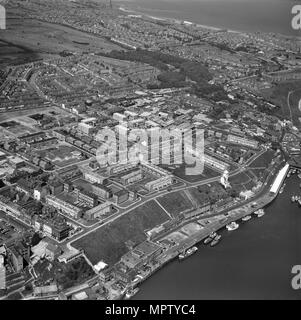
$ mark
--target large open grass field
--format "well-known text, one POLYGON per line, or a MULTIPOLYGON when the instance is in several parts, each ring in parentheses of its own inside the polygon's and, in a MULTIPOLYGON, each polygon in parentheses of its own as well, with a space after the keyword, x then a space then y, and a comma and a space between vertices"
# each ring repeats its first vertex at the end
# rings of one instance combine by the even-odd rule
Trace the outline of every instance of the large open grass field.
POLYGON ((42 58, 53 57, 63 51, 74 52, 90 52, 109 51, 120 47, 98 36, 77 30, 67 26, 55 24, 29 19, 21 19, 13 15, 7 22, 7 29, 0 33, 0 60, 0 64, 7 65, 22 63, 37 60, 42 58))
POLYGON ((256 159, 250 164, 250 168, 267 168, 269 167, 271 162, 275 155, 275 151, 271 150, 268 150, 256 159))
POLYGON ((244 191, 252 189, 255 185, 254 180, 255 182, 256 176, 249 171, 246 172, 243 172, 236 175, 230 178, 229 177, 229 181, 232 187, 233 187, 238 191, 244 191))
POLYGON ((74 242, 73 246, 77 248, 83 248, 89 260, 94 264, 98 263, 101 260, 110 265, 112 265, 119 261, 122 255, 129 251, 129 250, 126 244, 128 241, 132 241, 136 244, 143 242, 146 238, 145 231, 153 228, 156 226, 161 224, 169 219, 168 215, 160 207, 156 202, 151 201, 133 210, 127 214, 117 219, 110 224, 104 226, 82 238, 74 242))
POLYGON ((203 171, 196 175, 186 175, 185 171, 186 167, 186 165, 184 164, 180 166, 172 166, 172 168, 167 166, 161 166, 165 169, 171 172, 176 176, 188 182, 192 183, 201 181, 207 179, 219 176, 221 174, 205 166, 203 171))
POLYGON ((183 191, 176 191, 178 192, 173 192, 158 198, 157 200, 171 215, 175 217, 178 215, 182 212, 191 209, 193 209, 193 205, 189 198, 187 196, 183 191))
POLYGON ((282 82, 277 85, 271 89, 267 89, 262 91, 262 93, 265 97, 269 99, 277 105, 281 107, 279 114, 275 115, 281 116, 287 119, 292 120, 294 125, 300 129, 301 129, 301 124, 300 120, 301 116, 301 110, 299 110, 298 105, 301 98, 301 81, 300 80, 296 81, 292 81, 282 82))

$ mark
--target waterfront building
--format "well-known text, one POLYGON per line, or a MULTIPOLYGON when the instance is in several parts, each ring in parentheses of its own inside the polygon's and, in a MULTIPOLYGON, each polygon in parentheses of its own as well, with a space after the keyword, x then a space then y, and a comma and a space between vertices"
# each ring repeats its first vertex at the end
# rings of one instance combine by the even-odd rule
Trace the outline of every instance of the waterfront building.
POLYGON ((279 191, 284 180, 285 179, 289 169, 289 164, 287 163, 279 172, 272 185, 270 189, 270 193, 275 194, 277 194, 279 191))
POLYGON ((134 248, 134 249, 122 256, 121 261, 124 265, 131 269, 137 269, 141 267, 143 265, 149 262, 160 255, 162 251, 162 247, 154 243, 149 241, 145 241, 134 248))
POLYGON ((0 290, 5 290, 6 288, 6 269, 4 265, 4 259, 3 255, 0 255, 0 290))

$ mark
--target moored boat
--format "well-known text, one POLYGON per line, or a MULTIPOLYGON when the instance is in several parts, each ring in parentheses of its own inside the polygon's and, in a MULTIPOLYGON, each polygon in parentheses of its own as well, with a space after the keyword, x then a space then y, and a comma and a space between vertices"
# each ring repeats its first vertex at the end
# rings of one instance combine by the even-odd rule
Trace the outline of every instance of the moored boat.
POLYGON ((253 213, 258 216, 256 217, 262 217, 265 213, 263 209, 260 209, 256 211, 253 213))
POLYGON ((134 288, 134 289, 132 288, 127 290, 125 294, 125 299, 129 299, 134 296, 134 295, 138 293, 139 289, 138 287, 134 288))
POLYGON ((184 259, 188 257, 197 252, 198 248, 195 246, 194 246, 190 248, 180 254, 178 255, 180 256, 178 256, 180 260, 184 259))
POLYGON ((231 222, 230 224, 226 225, 227 230, 229 231, 233 231, 237 229, 238 229, 239 225, 239 224, 235 222, 231 222))
POLYGON ((251 219, 252 217, 249 215, 248 215, 244 217, 243 216, 242 221, 247 221, 251 219))
POLYGON ((213 240, 210 245, 212 247, 218 244, 221 238, 221 235, 217 235, 213 240))
POLYGON ((217 233, 215 232, 211 233, 204 241, 204 244, 208 244, 216 237, 217 233))

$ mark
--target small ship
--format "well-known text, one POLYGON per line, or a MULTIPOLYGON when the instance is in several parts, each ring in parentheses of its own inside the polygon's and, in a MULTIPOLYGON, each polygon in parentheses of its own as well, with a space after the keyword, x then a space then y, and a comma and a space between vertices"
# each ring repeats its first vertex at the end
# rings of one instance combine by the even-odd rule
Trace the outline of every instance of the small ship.
POLYGON ((245 222, 251 219, 252 218, 251 215, 248 215, 244 217, 243 216, 242 221, 246 221, 245 222))
POLYGON ((235 222, 231 222, 230 224, 226 225, 227 230, 229 231, 233 231, 237 229, 238 229, 239 225, 239 224, 235 222))
POLYGON ((258 216, 256 217, 262 217, 265 213, 263 209, 260 209, 256 211, 253 213, 258 216))
POLYGON ((192 247, 180 254, 179 254, 178 258, 179 256, 179 260, 185 259, 186 258, 197 252, 198 248, 195 246, 192 247))
POLYGON ((129 299, 135 295, 136 294, 137 294, 140 289, 137 287, 133 289, 133 288, 127 290, 125 294, 125 299, 129 299))
POLYGON ((217 235, 213 240, 210 245, 212 247, 218 244, 221 238, 221 235, 217 235))
POLYGON ((209 237, 208 237, 204 240, 204 244, 208 244, 218 235, 216 234, 218 233, 214 232, 210 234, 209 237))

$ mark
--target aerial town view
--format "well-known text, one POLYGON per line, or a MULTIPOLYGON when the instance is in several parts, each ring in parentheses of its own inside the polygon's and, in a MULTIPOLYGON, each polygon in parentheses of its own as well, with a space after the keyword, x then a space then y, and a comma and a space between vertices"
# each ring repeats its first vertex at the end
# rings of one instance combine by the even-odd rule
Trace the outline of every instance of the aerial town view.
POLYGON ((301 264, 301 37, 296 34, 249 30, 235 31, 232 27, 208 26, 201 22, 173 18, 164 11, 158 16, 144 4, 152 1, 141 0, 141 6, 135 5, 140 1, 74 0, 0 0, 4 14, 0 19, 0 300, 88 300, 159 299, 224 299, 228 298, 265 299, 301 299, 301 279, 294 282, 294 266, 301 264), (218 267, 224 271, 223 280, 214 278, 218 267), (266 268, 271 268, 272 276, 265 273, 266 268))

